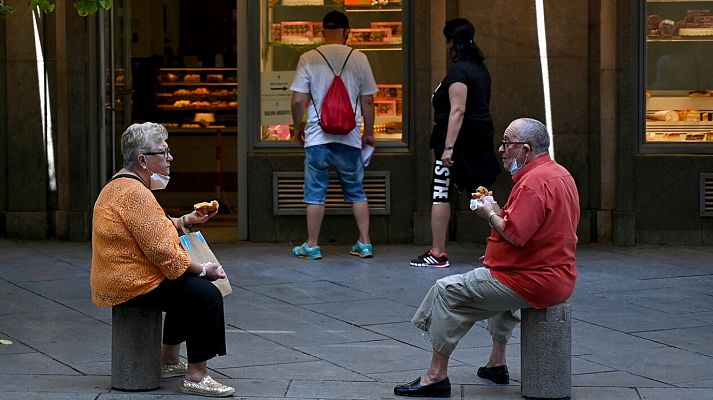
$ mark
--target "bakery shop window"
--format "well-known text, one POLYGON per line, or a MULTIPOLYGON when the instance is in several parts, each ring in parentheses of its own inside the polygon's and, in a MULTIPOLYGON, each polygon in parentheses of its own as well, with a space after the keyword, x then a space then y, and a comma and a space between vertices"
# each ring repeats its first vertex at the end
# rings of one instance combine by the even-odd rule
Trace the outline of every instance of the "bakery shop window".
POLYGON ((405 0, 261 0, 261 57, 261 125, 259 142, 267 145, 285 143, 295 144, 291 135, 293 131, 290 104, 292 92, 289 90, 300 55, 323 44, 322 29, 322 17, 331 10, 337 9, 348 15, 351 31, 347 44, 365 54, 369 61, 379 90, 375 95, 375 123, 374 130, 376 139, 385 143, 404 144, 404 84, 406 77, 403 66, 405 61, 403 36, 405 0))
POLYGON ((646 120, 645 143, 674 143, 694 146, 701 143, 713 143, 713 1, 646 1, 645 29, 646 45, 646 62, 645 66, 646 84, 645 100, 646 120))

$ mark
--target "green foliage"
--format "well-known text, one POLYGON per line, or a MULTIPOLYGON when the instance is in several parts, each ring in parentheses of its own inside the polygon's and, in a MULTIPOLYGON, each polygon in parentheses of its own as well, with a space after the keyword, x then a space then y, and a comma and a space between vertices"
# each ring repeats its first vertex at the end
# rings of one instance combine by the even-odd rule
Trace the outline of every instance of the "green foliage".
POLYGON ((13 15, 15 14, 15 10, 11 7, 10 7, 5 4, 5 0, 0 0, 0 16, 5 15, 13 15))
POLYGON ((38 8, 46 13, 52 12, 55 8, 55 4, 51 3, 50 0, 31 0, 30 3, 30 7, 33 8, 38 8))
MULTIPOLYGON (((79 15, 84 17, 95 13, 100 9, 110 9, 112 6, 112 0, 75 0, 74 7, 79 15)), ((29 6, 32 8, 37 8, 47 13, 53 12, 55 8, 54 0, 29 0, 29 6)), ((16 14, 16 10, 5 4, 5 0, 0 0, 0 16, 16 14)))

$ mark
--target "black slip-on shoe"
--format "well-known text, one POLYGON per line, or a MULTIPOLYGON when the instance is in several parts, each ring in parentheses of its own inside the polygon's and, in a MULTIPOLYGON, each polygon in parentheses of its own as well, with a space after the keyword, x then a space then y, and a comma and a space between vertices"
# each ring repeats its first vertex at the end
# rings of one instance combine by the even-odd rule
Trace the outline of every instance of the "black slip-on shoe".
POLYGON ((501 365, 503 366, 489 367, 486 366, 478 368, 477 375, 481 378, 490 380, 495 383, 500 384, 509 384, 509 373, 506 365, 501 365))
POLYGON ((438 382, 429 385, 423 386, 420 385, 420 377, 409 383, 398 385, 394 387, 394 394, 399 396, 418 397, 451 397, 451 385, 448 377, 438 382))

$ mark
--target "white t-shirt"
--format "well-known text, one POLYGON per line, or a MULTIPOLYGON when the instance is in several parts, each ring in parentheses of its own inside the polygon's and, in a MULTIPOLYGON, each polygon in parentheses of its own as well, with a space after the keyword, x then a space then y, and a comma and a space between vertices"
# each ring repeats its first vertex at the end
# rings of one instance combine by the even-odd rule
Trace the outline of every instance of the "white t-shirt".
MULTIPOLYGON (((356 128, 346 135, 334 135, 325 133, 319 125, 319 120, 314 106, 321 112, 322 101, 332 82, 334 75, 322 56, 313 49, 301 55, 294 79, 290 88, 293 91, 307 94, 311 92, 315 104, 308 104, 307 113, 307 124, 305 130, 305 147, 336 142, 361 149, 360 129, 362 120, 361 105, 358 105, 356 115, 356 128)), ((348 60, 341 76, 352 101, 352 107, 359 102, 358 96, 375 94, 378 90, 367 56, 358 50, 354 50, 348 60)), ((345 45, 337 44, 322 45, 318 49, 325 57, 338 75, 351 48, 345 45)))

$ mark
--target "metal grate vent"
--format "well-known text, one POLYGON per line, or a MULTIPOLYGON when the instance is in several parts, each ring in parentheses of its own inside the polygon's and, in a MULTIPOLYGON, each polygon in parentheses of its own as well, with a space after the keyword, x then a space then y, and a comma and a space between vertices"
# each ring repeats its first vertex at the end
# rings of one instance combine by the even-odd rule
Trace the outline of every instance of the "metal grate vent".
POLYGON ((707 217, 713 217, 713 173, 700 173, 700 216, 707 217))
MULTIPOLYGON (((303 202, 303 194, 304 176, 303 172, 273 172, 273 215, 304 215, 306 211, 306 206, 303 202)), ((369 203, 370 214, 377 215, 390 215, 390 179, 389 171, 366 171, 363 182, 364 187, 369 203)), ((345 203, 339 181, 335 173, 331 173, 325 204, 325 214, 339 215, 352 213, 351 204, 345 203)))

